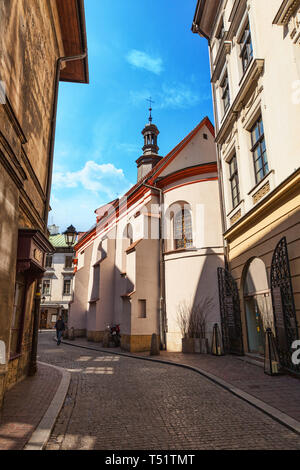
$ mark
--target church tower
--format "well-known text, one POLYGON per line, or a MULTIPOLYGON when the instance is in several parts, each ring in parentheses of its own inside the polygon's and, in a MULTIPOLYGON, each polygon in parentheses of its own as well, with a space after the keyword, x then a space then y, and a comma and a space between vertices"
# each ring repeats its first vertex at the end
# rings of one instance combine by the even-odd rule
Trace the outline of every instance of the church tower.
POLYGON ((157 138, 159 134, 159 131, 155 124, 152 123, 152 118, 151 111, 152 113, 151 103, 150 99, 150 106, 149 110, 150 112, 149 121, 144 128, 142 132, 144 138, 143 155, 136 161, 138 170, 138 181, 140 181, 162 158, 158 153, 159 148, 157 144, 157 138))

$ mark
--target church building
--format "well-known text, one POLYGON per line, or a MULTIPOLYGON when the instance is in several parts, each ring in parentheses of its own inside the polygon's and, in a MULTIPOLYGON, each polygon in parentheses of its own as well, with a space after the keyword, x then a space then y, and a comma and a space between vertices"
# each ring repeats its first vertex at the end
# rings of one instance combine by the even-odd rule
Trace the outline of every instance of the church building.
POLYGON ((224 265, 223 247, 214 128, 207 116, 172 150, 164 157, 159 155, 158 139, 159 131, 152 118, 151 107, 149 120, 142 132, 144 139, 143 154, 137 161, 137 182, 124 196, 96 209, 96 225, 82 237, 75 247, 76 253, 74 287, 74 298, 70 305, 68 328, 74 328, 75 337, 86 336, 88 340, 101 342, 108 325, 120 324, 122 349, 130 351, 146 351, 150 349, 152 333, 158 334, 161 349, 172 351, 182 351, 182 338, 186 336, 198 336, 200 327, 202 337, 210 344, 214 324, 220 322, 217 270, 224 265), (193 324, 192 318, 197 318, 198 325, 193 324))

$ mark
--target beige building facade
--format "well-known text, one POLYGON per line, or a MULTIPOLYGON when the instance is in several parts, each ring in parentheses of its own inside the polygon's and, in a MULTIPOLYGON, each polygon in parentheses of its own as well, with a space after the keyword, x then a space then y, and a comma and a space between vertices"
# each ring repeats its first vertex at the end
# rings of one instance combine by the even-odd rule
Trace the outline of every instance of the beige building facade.
POLYGON ((102 341, 107 325, 120 324, 122 349, 133 351, 146 351, 150 349, 152 333, 158 334, 162 348, 172 351, 181 351, 184 333, 180 327, 179 312, 190 313, 198 307, 204 311, 205 321, 205 337, 210 345, 214 323, 220 323, 218 297, 217 268, 224 266, 220 207, 214 136, 214 129, 208 118, 204 118, 199 125, 168 154, 163 158, 158 155, 157 137, 159 132, 150 115, 149 122, 143 130, 145 142, 142 155, 137 161, 139 182, 122 197, 96 210, 97 225, 82 237, 76 247, 76 272, 74 282, 74 296, 69 315, 69 328, 74 328, 76 336, 85 336, 92 341, 102 341))
POLYGON ((84 10, 83 2, 79 0, 38 0, 31 2, 24 0, 11 0, 0 2, 0 142, 0 252, 1 256, 0 269, 0 407, 5 391, 29 374, 34 374, 36 370, 36 355, 40 297, 40 282, 43 275, 46 253, 53 251, 48 239, 47 221, 49 209, 56 113, 59 80, 88 83, 84 10))
POLYGON ((299 369, 291 360, 294 340, 299 339, 300 303, 300 216, 299 210, 300 194, 300 139, 299 135, 300 109, 300 0, 198 0, 192 30, 208 40, 216 129, 216 139, 225 249, 227 264, 227 273, 219 273, 221 313, 223 317, 223 335, 229 351, 236 348, 229 344, 238 341, 240 353, 264 354, 264 332, 270 327, 275 335, 282 365, 291 370, 299 369), (230 330, 228 316, 232 317, 233 311, 226 303, 231 294, 225 291, 237 288, 240 316, 236 323, 236 331, 230 330), (229 283, 222 292, 224 282, 229 283))

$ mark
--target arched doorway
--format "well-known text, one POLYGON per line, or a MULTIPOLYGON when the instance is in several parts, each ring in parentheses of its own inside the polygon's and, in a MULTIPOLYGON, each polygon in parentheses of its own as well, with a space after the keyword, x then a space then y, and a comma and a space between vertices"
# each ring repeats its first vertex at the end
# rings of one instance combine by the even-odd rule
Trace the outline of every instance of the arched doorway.
POLYGON ((271 328, 274 333, 274 327, 271 294, 269 287, 267 272, 264 262, 259 258, 253 258, 248 264, 245 271, 243 288, 245 312, 247 329, 248 343, 249 352, 261 354, 264 354, 264 334, 267 328, 271 328))

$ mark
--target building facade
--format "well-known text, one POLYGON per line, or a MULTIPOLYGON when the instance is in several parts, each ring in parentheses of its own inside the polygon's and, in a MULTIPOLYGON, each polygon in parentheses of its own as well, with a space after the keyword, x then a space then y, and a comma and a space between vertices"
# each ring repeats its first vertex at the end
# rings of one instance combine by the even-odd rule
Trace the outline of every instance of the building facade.
POLYGON ((162 348, 172 351, 180 351, 182 347, 181 339, 185 334, 181 327, 180 318, 195 311, 201 312, 205 324, 202 333, 210 343, 213 325, 220 320, 217 292, 217 268, 223 266, 224 262, 215 147, 214 142, 214 128, 207 117, 164 158, 158 155, 158 128, 154 125, 150 114, 149 120, 142 132, 144 139, 143 155, 137 160, 138 183, 122 197, 96 210, 97 225, 82 237, 76 247, 76 269, 74 295, 69 317, 69 326, 74 328, 75 336, 84 335, 91 341, 102 341, 107 325, 120 324, 122 349, 133 351, 150 350, 152 333, 159 335, 162 348))
POLYGON ((31 2, 24 0, 0 1, 0 47, 1 51, 0 64, 0 214, 1 221, 0 247, 0 407, 6 390, 27 375, 35 373, 40 295, 40 282, 44 272, 45 255, 53 249, 48 240, 47 223, 49 208, 58 88, 59 80, 87 83, 88 79, 87 70, 84 7, 82 0, 38 0, 31 2))
POLYGON ((228 351, 264 354, 264 333, 269 326, 276 337, 281 365, 292 370, 298 369, 291 361, 293 341, 299 337, 300 308, 300 224, 299 206, 300 198, 300 153, 299 149, 300 95, 300 0, 198 0, 192 30, 208 40, 215 117, 217 150, 224 237, 227 265, 226 272, 219 272, 221 314, 223 318, 223 338, 228 351), (227 301, 235 299, 234 306, 227 301))
POLYGON ((56 322, 59 315, 61 315, 67 327, 68 325, 68 319, 69 303, 72 299, 73 289, 73 260, 75 253, 73 247, 69 247, 66 243, 64 235, 59 233, 59 227, 53 225, 49 227, 50 236, 49 240, 55 251, 46 255, 45 267, 46 271, 42 279, 41 300, 40 329, 49 329, 54 328, 56 322))

